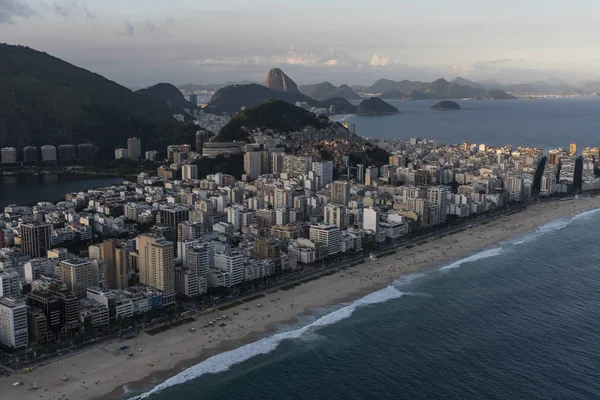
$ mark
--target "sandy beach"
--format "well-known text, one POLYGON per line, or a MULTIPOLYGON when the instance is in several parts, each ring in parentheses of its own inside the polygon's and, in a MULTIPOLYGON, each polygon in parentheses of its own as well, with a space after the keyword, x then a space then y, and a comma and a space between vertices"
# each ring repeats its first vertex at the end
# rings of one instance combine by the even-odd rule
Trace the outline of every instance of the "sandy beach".
POLYGON ((38 368, 28 374, 0 378, 0 399, 113 399, 121 395, 126 387, 147 386, 153 378, 157 383, 219 352, 229 350, 261 338, 275 324, 293 320, 298 315, 317 307, 340 304, 357 298, 387 285, 399 277, 419 270, 448 264, 512 238, 535 230, 546 223, 600 207, 600 197, 534 204, 524 211, 495 219, 486 224, 478 225, 458 233, 426 242, 408 249, 400 249, 396 253, 320 279, 303 284, 291 290, 279 290, 259 300, 215 314, 199 317, 196 321, 154 336, 143 334, 129 341, 103 343, 78 354, 58 360, 38 368), (226 315, 225 326, 206 329, 201 326, 221 315, 226 315), (127 352, 118 352, 118 346, 129 345, 127 352), (12 386, 15 381, 25 382, 22 386, 12 386), (34 382, 39 390, 29 389, 34 382), (127 354, 130 350, 135 354, 131 358, 127 354), (67 381, 60 380, 66 375, 67 381), (189 330, 196 327, 195 333, 189 330))

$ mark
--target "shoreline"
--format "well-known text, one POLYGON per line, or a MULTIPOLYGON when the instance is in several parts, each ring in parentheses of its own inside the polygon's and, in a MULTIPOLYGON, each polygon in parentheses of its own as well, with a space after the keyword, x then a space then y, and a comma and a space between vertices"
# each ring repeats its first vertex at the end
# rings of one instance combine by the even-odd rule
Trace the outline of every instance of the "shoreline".
MULTIPOLYGON (((0 393, 23 399, 79 398, 114 399, 122 395, 125 387, 138 391, 159 384, 188 367, 197 365, 215 355, 226 355, 230 351, 271 336, 283 327, 297 324, 299 316, 312 314, 315 308, 347 304, 385 287, 401 277, 418 272, 436 271, 442 265, 452 266, 471 256, 528 233, 534 232, 547 223, 600 207, 600 197, 586 197, 567 201, 552 201, 532 205, 523 211, 497 218, 457 233, 415 244, 412 248, 400 248, 393 254, 301 285, 289 290, 279 290, 260 299, 261 307, 255 301, 218 313, 229 317, 224 327, 202 329, 202 325, 215 318, 214 314, 199 317, 193 322, 154 336, 143 333, 134 339, 121 342, 111 341, 85 350, 75 355, 51 362, 26 375, 16 375, 0 380, 0 393), (129 345, 135 355, 129 358, 115 350, 120 345, 129 345), (35 392, 28 389, 35 382, 40 389, 35 392), (12 383, 18 380, 24 382, 23 386, 13 387, 12 383), (69 377, 67 382, 60 381, 63 376, 69 377), (189 332, 190 327, 198 328, 196 332, 189 332)), ((229 366, 203 365, 201 374, 224 370, 229 366)), ((188 380, 193 378, 194 371, 188 371, 188 380)), ((205 364, 215 364, 216 359, 205 364)), ((234 360, 234 364, 243 360, 234 360)))

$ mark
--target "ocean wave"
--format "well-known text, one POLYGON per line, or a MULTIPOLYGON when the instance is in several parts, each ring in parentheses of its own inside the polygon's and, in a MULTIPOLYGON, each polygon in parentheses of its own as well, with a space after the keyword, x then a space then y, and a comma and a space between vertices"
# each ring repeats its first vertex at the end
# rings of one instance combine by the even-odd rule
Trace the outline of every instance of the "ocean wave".
POLYGON ((425 277, 428 274, 424 273, 414 273, 410 274, 404 275, 401 276, 397 279, 393 281, 393 285, 396 286, 402 286, 407 285, 411 283, 415 280, 425 277))
POLYGON ((364 297, 339 309, 321 317, 310 324, 294 330, 279 333, 227 352, 221 353, 185 370, 161 383, 151 390, 132 399, 145 399, 156 393, 173 386, 181 384, 207 374, 225 372, 233 365, 238 364, 256 356, 274 351, 283 340, 297 339, 307 332, 334 324, 351 316, 358 307, 373 304, 382 303, 392 299, 401 297, 404 293, 391 286, 385 288, 364 297))
POLYGON ((600 208, 595 208, 597 209, 591 209, 576 215, 572 218, 572 221, 580 220, 581 219, 585 219, 595 214, 600 211, 600 208))
POLYGON ((454 269, 459 267, 465 263, 473 262, 479 260, 497 256, 501 254, 504 248, 501 247, 497 247, 480 252, 468 257, 457 261, 453 263, 440 268, 439 271, 444 271, 454 269))
POLYGON ((529 234, 517 241, 508 244, 514 245, 518 245, 530 242, 536 239, 549 233, 556 232, 562 230, 566 228, 574 222, 579 220, 586 219, 592 216, 597 213, 600 209, 591 209, 593 210, 588 210, 575 215, 575 216, 568 218, 563 218, 551 221, 537 228, 534 232, 529 234))

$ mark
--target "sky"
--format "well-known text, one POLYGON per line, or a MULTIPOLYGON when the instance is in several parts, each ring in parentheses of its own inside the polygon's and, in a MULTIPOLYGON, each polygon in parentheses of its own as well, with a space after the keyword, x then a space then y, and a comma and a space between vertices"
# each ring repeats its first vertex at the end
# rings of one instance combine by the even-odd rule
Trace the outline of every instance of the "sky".
POLYGON ((219 0, 0 0, 0 42, 30 46, 107 77, 129 87, 145 87, 159 82, 204 84, 246 80, 262 82, 270 68, 278 66, 300 85, 325 81, 339 84, 369 85, 379 78, 420 80, 451 79, 458 76, 477 81, 493 79, 505 83, 517 83, 556 77, 575 83, 600 78, 600 0, 452 0, 219 0))

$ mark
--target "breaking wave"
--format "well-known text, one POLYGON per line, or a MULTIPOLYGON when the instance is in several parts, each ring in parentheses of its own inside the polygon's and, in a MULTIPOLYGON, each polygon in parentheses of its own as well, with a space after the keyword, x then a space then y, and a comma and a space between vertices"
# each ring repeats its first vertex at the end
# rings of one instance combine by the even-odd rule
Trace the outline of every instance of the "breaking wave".
POLYGON ((230 367, 262 354, 267 354, 275 350, 283 340, 300 338, 304 334, 326 326, 334 324, 351 316, 358 307, 385 302, 392 299, 401 297, 404 293, 399 291, 393 286, 388 286, 330 313, 303 327, 293 330, 276 334, 230 351, 213 356, 202 362, 185 370, 161 383, 149 391, 133 398, 137 399, 145 399, 154 394, 170 387, 184 383, 206 374, 226 372, 230 367))

